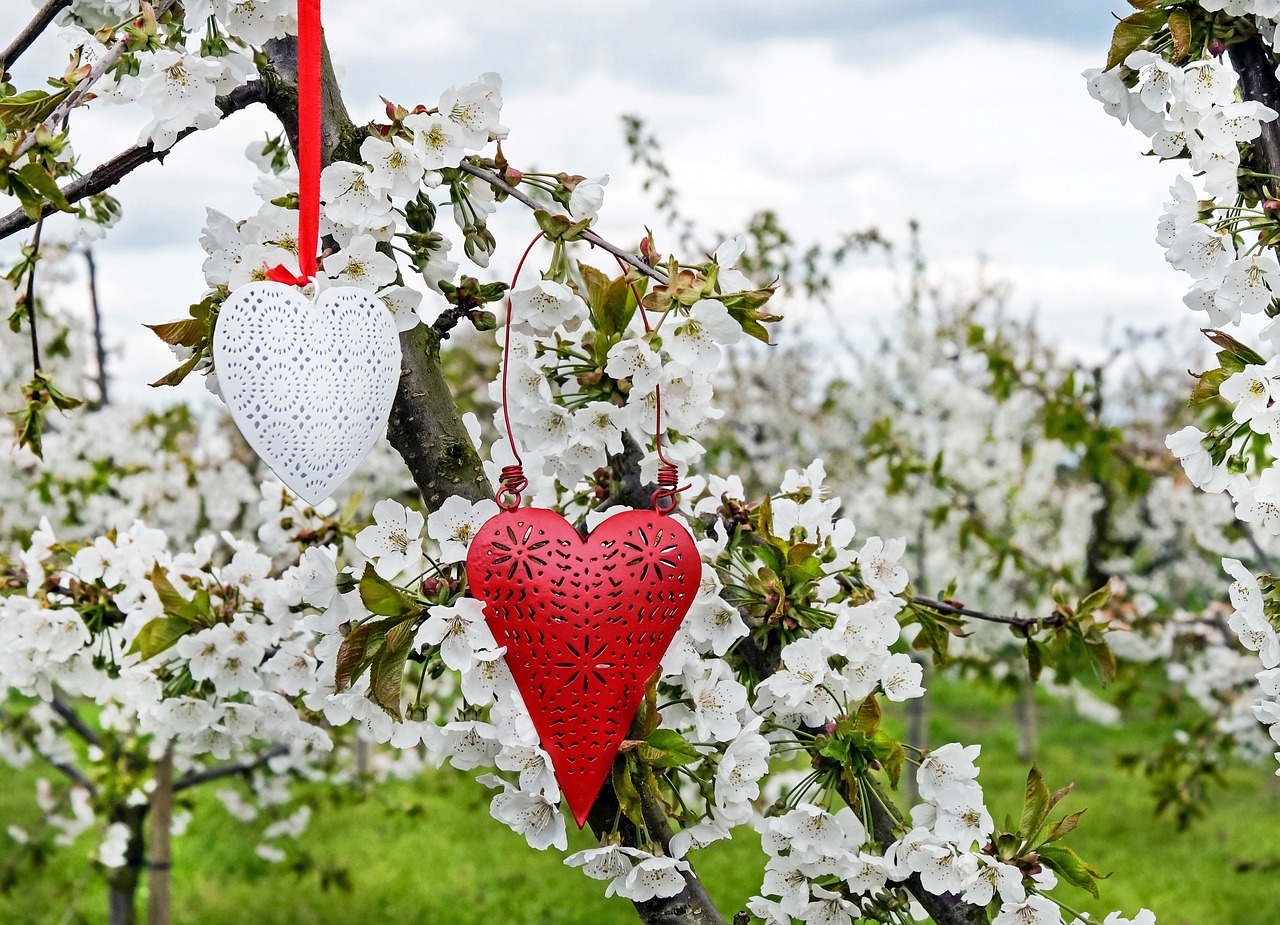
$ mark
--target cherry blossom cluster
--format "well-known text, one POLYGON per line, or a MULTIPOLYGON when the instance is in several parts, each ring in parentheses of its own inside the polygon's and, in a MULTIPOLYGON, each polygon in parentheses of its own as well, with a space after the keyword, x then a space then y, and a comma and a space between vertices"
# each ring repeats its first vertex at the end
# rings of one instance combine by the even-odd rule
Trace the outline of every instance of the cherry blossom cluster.
MULTIPOLYGON (((657 403, 660 389, 666 460, 684 468, 700 459, 704 449, 694 438, 723 413, 712 406, 712 379, 723 358, 723 348, 739 342, 743 330, 719 298, 753 287, 734 265, 745 249, 745 238, 739 236, 722 244, 711 257, 718 270, 718 290, 684 308, 677 306, 662 314, 648 331, 637 320, 620 332, 598 331, 587 304, 571 285, 579 282, 569 274, 558 280, 548 278, 512 292, 510 325, 498 334, 500 341, 508 340, 503 370, 490 387, 490 397, 500 405, 494 416, 494 428, 503 435, 508 417, 526 474, 534 485, 533 502, 539 505, 594 492, 594 474, 606 465, 610 456, 623 453, 624 437, 647 449, 641 468, 642 479, 656 481, 659 459, 653 445, 658 422, 657 403), (592 339, 595 354, 576 345, 592 339), (599 347, 607 339, 607 352, 599 347)), ((501 467, 516 460, 509 443, 501 439, 491 452, 490 477, 495 481, 501 467)))
MULTIPOLYGON (((140 132, 139 144, 151 143, 157 150, 169 149, 181 133, 189 129, 210 129, 223 117, 216 99, 258 75, 252 59, 254 47, 296 31, 296 4, 288 0, 199 0, 183 3, 184 20, 173 28, 152 22, 145 25, 151 32, 147 44, 128 52, 120 64, 114 66, 95 91, 103 101, 115 104, 136 103, 150 110, 151 119, 140 132)), ((115 27, 140 13, 137 2, 76 2, 66 14, 62 36, 86 61, 98 62, 109 50, 97 36, 102 27, 115 27)))
MULTIPOLYGON (((1189 158, 1192 176, 1176 179, 1157 228, 1157 239, 1171 265, 1189 275, 1195 283, 1184 300, 1191 309, 1204 313, 1212 327, 1240 326, 1251 316, 1270 318, 1280 286, 1280 267, 1268 229, 1278 204, 1269 198, 1273 180, 1243 170, 1240 146, 1255 141, 1278 113, 1258 101, 1245 98, 1233 67, 1223 58, 1228 44, 1220 41, 1182 66, 1170 63, 1171 49, 1139 48, 1113 69, 1085 71, 1090 93, 1110 114, 1152 138, 1152 151, 1163 158, 1189 158), (1241 192, 1263 181, 1263 194, 1241 192)), ((1231 420, 1207 432, 1190 425, 1168 437, 1167 446, 1180 461, 1189 480, 1203 492, 1229 496, 1239 522, 1270 537, 1280 535, 1280 473, 1272 463, 1253 464, 1255 446, 1270 459, 1280 428, 1274 399, 1280 348, 1280 326, 1271 320, 1258 333, 1269 349, 1270 359, 1225 335, 1217 335, 1222 367, 1205 373, 1197 390, 1202 401, 1216 394, 1231 407, 1231 420)), ((1279 663, 1270 641, 1276 637, 1257 582, 1237 558, 1225 558, 1222 563, 1232 577, 1230 628, 1245 648, 1258 654, 1265 670, 1256 674, 1256 718, 1270 726, 1277 709, 1275 682, 1268 672, 1279 663)), ((1231 691, 1221 722, 1229 728, 1249 725, 1238 694, 1251 689, 1239 659, 1213 648, 1204 655, 1198 676, 1203 695, 1231 691)), ((1201 0, 1203 9, 1253 19, 1239 23, 1243 35, 1256 31, 1267 44, 1274 40, 1277 4, 1242 0, 1201 0)))
MULTIPOLYGON (((498 121, 501 99, 501 78, 488 73, 475 83, 444 91, 435 110, 407 113, 388 137, 367 137, 360 146, 361 163, 333 162, 321 172, 322 237, 336 241, 339 249, 323 257, 321 274, 307 290, 312 293, 331 285, 353 286, 378 293, 395 317, 398 330, 407 330, 424 320, 431 323, 446 305, 437 284, 452 281, 459 265, 448 258, 452 242, 415 221, 418 230, 406 224, 406 209, 412 210, 422 192, 440 186, 443 168, 454 168, 465 154, 481 150, 493 138, 505 137, 506 130, 498 121), (407 234, 415 234, 426 257, 417 263, 429 293, 426 305, 423 292, 398 283, 402 273, 395 259, 379 247, 407 234)), ((217 292, 226 292, 263 278, 276 266, 297 267, 298 256, 296 199, 297 171, 285 165, 282 174, 266 173, 255 188, 263 203, 255 215, 239 222, 211 209, 201 243, 209 256, 204 265, 206 283, 217 292)), ((460 228, 474 227, 495 209, 492 187, 472 182, 458 195, 455 213, 460 228)), ((261 143, 250 146, 251 157, 261 153, 261 143)), ((487 250, 472 253, 487 263, 487 250)))
MULTIPOLYGON (((82 545, 60 541, 46 518, 17 557, 22 579, 6 582, 0 601, 0 690, 32 705, 24 714, 37 727, 6 733, 0 752, 10 764, 23 765, 35 757, 74 765, 65 718, 45 706, 56 698, 96 703, 95 727, 154 761, 169 748, 178 775, 230 760, 256 762, 259 755, 269 756, 253 779, 254 804, 247 803, 233 790, 225 799, 241 819, 290 802, 288 777, 327 775, 333 741, 327 730, 309 721, 307 703, 317 686, 314 634, 297 608, 308 574, 298 564, 282 568, 254 542, 207 534, 181 554, 170 553, 168 535, 139 521, 82 545)), ((264 545, 284 561, 298 560, 298 533, 321 535, 336 527, 331 515, 296 506, 277 486, 266 486, 262 503, 264 545), (280 530, 281 514, 290 524, 289 534, 280 530)), ((266 840, 285 838, 305 825, 305 816, 269 822, 278 812, 264 818, 266 840)), ((108 827, 98 856, 109 867, 122 855, 120 827, 108 827)), ((132 798, 147 802, 145 773, 134 780, 132 798)), ((81 796, 73 787, 70 803, 82 827, 81 796)), ((277 856, 280 848, 264 841, 263 856, 277 856)), ((90 761, 103 760, 102 749, 91 750, 90 761)))

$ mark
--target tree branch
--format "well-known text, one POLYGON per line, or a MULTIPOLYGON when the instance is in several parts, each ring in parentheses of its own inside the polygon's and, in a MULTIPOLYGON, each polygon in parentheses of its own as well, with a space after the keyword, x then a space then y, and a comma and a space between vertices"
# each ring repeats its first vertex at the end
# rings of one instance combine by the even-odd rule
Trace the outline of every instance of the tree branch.
MULTIPOLYGON (((1255 34, 1248 38, 1230 45, 1228 49, 1229 58, 1239 77, 1241 93, 1244 99, 1256 101, 1280 112, 1280 82, 1277 78, 1275 63, 1260 36, 1255 34)), ((1253 143, 1253 166, 1260 173, 1274 175, 1280 174, 1280 119, 1262 123, 1260 136, 1253 143)), ((1275 190, 1275 182, 1267 177, 1263 182, 1275 190)))
MULTIPOLYGON (((69 203, 73 204, 111 188, 137 168, 152 161, 162 161, 172 148, 157 152, 149 143, 130 148, 65 186, 62 191, 69 203)), ((263 88, 261 82, 253 81, 236 88, 215 101, 225 117, 263 99, 263 88)), ((20 208, 0 219, 0 241, 34 225, 34 220, 20 208)), ((174 144, 200 130, 189 128, 178 134, 174 144)), ((46 217, 56 211, 52 204, 46 203, 41 214, 46 217)))
MULTIPOLYGON (((93 65, 88 75, 76 85, 42 124, 52 129, 62 123, 72 109, 97 81, 124 55, 127 42, 123 39, 119 39, 110 46, 100 60, 93 65)), ((37 131, 31 130, 17 146, 11 160, 15 161, 35 145, 37 131)), ((176 0, 160 0, 154 6, 155 15, 158 19, 176 0)))
POLYGON ((52 709, 65 723, 76 734, 87 744, 94 747, 101 747, 101 740, 95 731, 80 717, 76 711, 61 699, 55 693, 49 703, 52 709))
POLYGON ((271 760, 288 753, 290 747, 283 745, 277 745, 257 756, 253 759, 241 762, 232 762, 189 773, 174 781, 172 787, 174 794, 203 784, 229 777, 247 775, 271 760))
POLYGON ((0 73, 7 72, 36 39, 42 34, 59 12, 71 5, 72 0, 49 0, 0 55, 0 73))
POLYGON ((1065 619, 1057 614, 1046 617, 1022 617, 994 614, 975 610, 959 605, 916 596, 912 602, 944 614, 963 616, 983 621, 1009 625, 1022 628, 1054 627, 1063 625, 1065 619))
MULTIPOLYGON (((540 203, 507 182, 494 172, 464 160, 458 166, 462 171, 478 178, 532 209, 545 211, 546 204, 540 203)), ((599 247, 622 260, 630 266, 661 284, 665 284, 667 280, 665 275, 647 264, 638 256, 612 244, 594 232, 588 229, 581 233, 581 239, 599 247)))
MULTIPOLYGON (((934 895, 924 886, 918 874, 913 874, 901 883, 929 914, 936 925, 987 925, 988 919, 985 908, 965 903, 953 894, 934 895)), ((876 799, 869 801, 873 827, 871 834, 883 850, 897 841, 897 829, 907 825, 900 812, 875 778, 868 773, 864 779, 876 799)), ((761 681, 780 668, 781 647, 777 647, 765 671, 761 671, 761 681)), ((842 780, 838 788, 842 799, 851 806, 858 805, 858 797, 848 789, 849 785, 842 780)), ((957 610, 949 605, 942 605, 949 610, 957 610)), ((821 730, 809 729, 812 734, 821 730)))

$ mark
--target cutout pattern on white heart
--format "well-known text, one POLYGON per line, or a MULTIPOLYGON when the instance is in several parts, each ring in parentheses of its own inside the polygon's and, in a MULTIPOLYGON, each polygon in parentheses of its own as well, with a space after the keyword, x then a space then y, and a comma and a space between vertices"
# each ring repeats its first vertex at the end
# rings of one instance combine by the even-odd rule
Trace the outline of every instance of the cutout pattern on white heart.
POLYGON ((399 382, 401 353, 394 318, 380 298, 351 286, 325 290, 314 303, 284 283, 252 283, 234 291, 219 312, 213 344, 213 361, 220 391, 246 441, 288 488, 308 503, 316 504, 328 497, 358 466, 384 431, 399 382))

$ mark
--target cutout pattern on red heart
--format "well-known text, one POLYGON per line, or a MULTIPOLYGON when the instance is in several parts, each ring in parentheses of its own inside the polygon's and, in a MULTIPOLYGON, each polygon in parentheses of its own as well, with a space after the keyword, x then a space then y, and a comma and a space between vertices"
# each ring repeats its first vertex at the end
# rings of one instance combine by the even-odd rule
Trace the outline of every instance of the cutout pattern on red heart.
POLYGON ((582 827, 634 717, 645 688, 698 592, 702 566, 696 545, 686 529, 669 517, 653 511, 627 511, 606 519, 584 540, 560 514, 542 508, 506 510, 487 521, 473 540, 465 566, 472 595, 485 602, 486 619, 499 645, 507 647, 506 658, 578 826, 582 827))
POLYGON ((213 342, 213 362, 220 389, 236 424, 250 446, 292 492, 312 505, 324 500, 358 467, 385 429, 399 380, 401 355, 398 334, 391 313, 377 296, 351 286, 327 289, 313 302, 293 288, 273 281, 238 287, 220 310, 213 342))

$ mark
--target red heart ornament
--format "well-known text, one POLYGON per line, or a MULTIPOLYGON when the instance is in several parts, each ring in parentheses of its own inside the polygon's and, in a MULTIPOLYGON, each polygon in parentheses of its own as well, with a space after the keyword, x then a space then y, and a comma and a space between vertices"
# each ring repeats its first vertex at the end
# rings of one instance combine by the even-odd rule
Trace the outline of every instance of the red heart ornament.
POLYGON ((690 533, 672 518, 655 511, 624 511, 605 520, 584 540, 561 515, 543 508, 507 509, 488 520, 473 539, 465 565, 472 595, 485 603, 486 620, 498 644, 507 647, 505 656, 575 820, 581 829, 645 694, 644 690, 698 592, 701 576, 700 556, 690 533))

